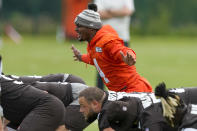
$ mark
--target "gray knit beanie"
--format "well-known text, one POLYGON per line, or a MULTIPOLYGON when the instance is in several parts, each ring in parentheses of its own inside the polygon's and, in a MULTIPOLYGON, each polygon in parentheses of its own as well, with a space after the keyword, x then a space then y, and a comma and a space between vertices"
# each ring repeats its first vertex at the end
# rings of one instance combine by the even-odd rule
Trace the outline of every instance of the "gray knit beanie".
POLYGON ((75 19, 75 23, 76 25, 80 25, 86 27, 94 29, 100 29, 102 26, 102 24, 99 13, 97 11, 97 6, 98 5, 94 4, 90 3, 92 4, 88 4, 88 9, 83 10, 75 19))

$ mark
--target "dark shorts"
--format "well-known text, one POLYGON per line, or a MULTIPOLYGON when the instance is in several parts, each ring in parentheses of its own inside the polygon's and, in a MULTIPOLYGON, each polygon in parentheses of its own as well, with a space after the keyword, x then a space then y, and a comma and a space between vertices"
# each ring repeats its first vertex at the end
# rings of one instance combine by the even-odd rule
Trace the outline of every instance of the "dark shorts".
POLYGON ((28 114, 23 120, 19 127, 18 131, 54 131, 59 125, 63 125, 64 123, 64 106, 62 102, 57 98, 56 97, 51 95, 51 97, 49 97, 46 99, 41 100, 39 104, 29 113, 28 114))
POLYGON ((68 106, 73 100, 72 93, 72 89, 70 84, 69 83, 67 84, 55 82, 36 82, 31 84, 33 85, 33 86, 41 90, 47 91, 49 93, 55 96, 61 100, 64 104, 66 106, 68 106))
POLYGON ((7 126, 16 130, 18 127, 19 129, 19 131, 54 131, 59 125, 63 125, 64 123, 64 115, 65 109, 61 101, 57 98, 51 95, 50 96, 44 99, 42 99, 32 111, 28 113, 21 123, 19 123, 16 121, 11 121, 7 126))
POLYGON ((64 74, 48 74, 50 75, 42 76, 23 76, 19 77, 18 81, 19 80, 20 80, 24 82, 25 83, 31 83, 36 81, 47 82, 62 82, 64 79, 64 74))
POLYGON ((186 88, 183 88, 186 90, 186 94, 185 94, 187 99, 186 102, 186 104, 197 104, 196 93, 197 95, 197 87, 190 87, 186 88))
POLYGON ((196 93, 197 95, 197 87, 185 87, 183 88, 179 88, 171 89, 170 92, 173 92, 179 95, 182 99, 187 105, 190 104, 197 104, 196 93))
POLYGON ((82 78, 79 77, 71 74, 64 74, 58 73, 60 74, 51 74, 43 76, 19 76, 21 77, 17 76, 9 75, 6 76, 16 80, 22 81, 27 84, 30 84, 37 81, 44 82, 63 82, 76 83, 80 83, 85 84, 85 83, 82 78))
POLYGON ((80 83, 85 84, 84 80, 81 78, 77 76, 70 74, 66 80, 66 82, 73 83, 80 83))
POLYGON ((71 105, 66 107, 65 116, 65 124, 66 128, 72 131, 83 131, 83 129, 87 127, 90 124, 86 122, 84 116, 83 117, 82 113, 79 112, 80 106, 78 105, 71 105))
POLYGON ((76 83, 80 83, 85 84, 85 83, 80 77, 70 74, 49 74, 51 75, 41 76, 43 77, 39 80, 36 81, 45 82, 63 82, 76 83), (68 76, 68 77, 65 76, 69 75, 68 76))
POLYGON ((52 95, 45 93, 44 92, 29 85, 26 85, 19 82, 17 82, 10 80, 2 80, 2 94, 1 99, 4 115, 5 118, 12 122, 17 126, 15 127, 20 127, 19 131, 53 131, 60 125, 64 124, 64 115, 65 109, 63 103, 56 97, 52 95))

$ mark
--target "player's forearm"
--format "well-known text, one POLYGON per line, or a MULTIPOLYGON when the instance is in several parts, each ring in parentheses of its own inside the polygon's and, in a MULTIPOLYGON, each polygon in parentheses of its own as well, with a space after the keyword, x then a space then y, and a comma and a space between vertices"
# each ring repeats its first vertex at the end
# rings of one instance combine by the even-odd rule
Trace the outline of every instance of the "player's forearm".
POLYGON ((0 131, 4 131, 3 128, 3 123, 0 117, 0 131))
POLYGON ((126 8, 122 8, 117 10, 118 9, 114 10, 114 9, 109 10, 109 12, 113 17, 117 17, 128 16, 132 15, 133 11, 125 7, 126 8))
POLYGON ((103 129, 103 131, 116 131, 114 129, 110 128, 107 128, 103 129))
POLYGON ((134 11, 129 9, 126 7, 119 9, 104 10, 99 11, 99 13, 101 17, 101 19, 109 19, 115 17, 130 16, 134 13, 134 11))
POLYGON ((81 56, 81 61, 87 64, 89 64, 93 65, 93 62, 92 62, 90 57, 88 56, 90 55, 84 54, 81 56))
POLYGON ((109 10, 105 10, 99 11, 99 13, 101 17, 101 19, 109 19, 115 17, 117 17, 128 16, 132 14, 132 11, 126 8, 127 9, 112 10, 114 9, 109 10))
POLYGON ((113 15, 107 10, 103 10, 98 12, 100 15, 101 19, 109 19, 113 17, 113 15))

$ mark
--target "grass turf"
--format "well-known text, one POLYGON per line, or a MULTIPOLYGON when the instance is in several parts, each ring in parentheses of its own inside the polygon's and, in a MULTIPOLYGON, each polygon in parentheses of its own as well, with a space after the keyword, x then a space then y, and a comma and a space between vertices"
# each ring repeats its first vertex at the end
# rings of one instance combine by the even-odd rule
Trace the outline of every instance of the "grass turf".
MULTIPOLYGON (((68 73, 80 76, 86 81, 89 86, 95 86, 95 82, 96 72, 94 67, 83 63, 73 61, 72 52, 70 48, 73 43, 82 53, 86 53, 86 42, 81 43, 74 41, 66 41, 63 43, 59 43, 56 41, 54 36, 24 36, 22 42, 19 44, 15 44, 10 40, 6 37, 3 38, 3 45, 0 50, 0 53, 3 57, 3 70, 6 74, 27 75, 45 75, 51 73, 68 73)), ((136 67, 139 74, 148 79, 152 86, 154 87, 160 82, 165 81, 168 88, 175 88, 183 86, 188 87, 197 85, 197 43, 197 38, 193 37, 157 37, 151 36, 147 37, 139 36, 133 36, 130 45, 131 48, 134 49, 137 55, 137 60, 136 67)), ((94 123, 84 131, 88 131, 92 130, 97 131, 97 124, 94 123)))

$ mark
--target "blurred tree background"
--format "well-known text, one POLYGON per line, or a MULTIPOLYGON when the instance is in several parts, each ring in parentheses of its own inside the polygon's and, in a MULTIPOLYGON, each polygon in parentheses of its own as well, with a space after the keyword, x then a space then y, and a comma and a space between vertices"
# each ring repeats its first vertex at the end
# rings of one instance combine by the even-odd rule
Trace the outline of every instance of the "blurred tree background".
POLYGON ((195 0, 187 0, 189 1, 183 0, 135 0, 136 11, 134 17, 134 24, 133 28, 135 29, 135 33, 140 34, 177 34, 192 35, 196 35, 197 33, 197 1, 195 0))
MULTIPOLYGON (((136 10, 135 14, 132 17, 132 26, 131 28, 132 34, 143 35, 148 35, 146 34, 153 35, 182 35, 197 36, 197 0, 187 0, 189 1, 183 0, 135 0, 135 4, 136 10)), ((3 0, 3 6, 1 12, 1 18, 0 27, 7 23, 11 23, 19 32, 32 33, 52 33, 56 32, 57 26, 62 24, 61 20, 62 0, 3 0)))
POLYGON ((13 25, 19 32, 30 33, 51 33, 55 31, 56 31, 57 25, 60 25, 61 21, 61 0, 12 0, 3 0, 3 4, 1 14, 1 21, 4 25, 8 23, 13 25))

